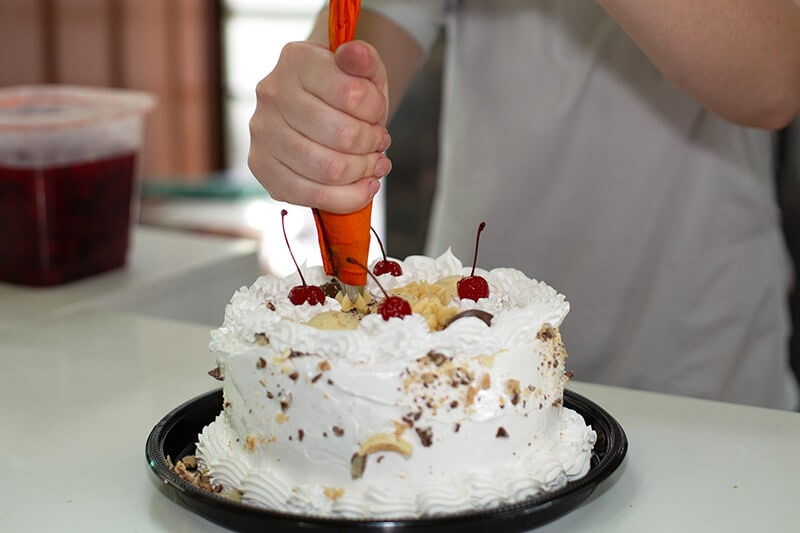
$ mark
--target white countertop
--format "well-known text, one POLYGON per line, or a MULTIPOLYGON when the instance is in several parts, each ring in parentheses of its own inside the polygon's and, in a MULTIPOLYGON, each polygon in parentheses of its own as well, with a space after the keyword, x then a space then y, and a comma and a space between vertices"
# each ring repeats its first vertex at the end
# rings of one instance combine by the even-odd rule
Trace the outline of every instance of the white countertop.
MULTIPOLYGON (((0 331, 0 419, 3 429, 0 441, 0 531, 223 531, 177 502, 152 474, 144 456, 145 441, 152 427, 172 408, 219 385, 205 373, 214 366, 207 349, 210 327, 128 313, 88 309, 42 320, 36 324, 0 331)), ((622 467, 599 487, 585 504, 539 530, 544 532, 765 531, 800 531, 800 414, 647 393, 574 382, 570 388, 601 405, 623 425, 631 444, 622 467)))
POLYGON ((66 284, 50 287, 28 287, 0 282, 0 329, 44 318, 60 316, 77 310, 89 308, 131 311, 156 316, 214 325, 221 323, 224 308, 231 296, 242 284, 251 284, 259 274, 258 242, 251 239, 233 239, 137 226, 133 230, 127 263, 125 267, 66 284))

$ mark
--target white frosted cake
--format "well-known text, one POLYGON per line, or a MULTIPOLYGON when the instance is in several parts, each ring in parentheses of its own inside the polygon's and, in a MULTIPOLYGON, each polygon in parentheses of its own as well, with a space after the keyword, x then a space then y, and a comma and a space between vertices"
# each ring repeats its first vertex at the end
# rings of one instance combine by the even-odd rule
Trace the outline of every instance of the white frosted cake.
MULTIPOLYGON (((215 487, 240 494, 242 501, 286 512, 341 517, 406 518, 488 508, 525 499, 542 491, 554 490, 587 473, 595 434, 579 414, 563 406, 563 390, 570 374, 565 369, 566 354, 558 329, 570 307, 563 296, 547 285, 508 267, 475 272, 489 281, 489 297, 476 300, 458 298, 456 282, 470 272, 449 251, 437 259, 413 256, 400 263, 404 274, 377 276, 384 290, 405 296, 415 313, 386 320, 374 309, 386 296, 371 278, 366 288, 373 301, 352 303, 345 297, 327 297, 321 305, 294 305, 286 295, 301 282, 298 274, 285 278, 262 276, 252 286, 240 288, 226 308, 223 326, 212 332, 211 349, 218 365, 217 377, 223 380, 224 405, 218 418, 201 432, 196 450, 198 462, 215 487)), ((324 285, 330 281, 320 267, 302 269, 307 284, 324 285)))

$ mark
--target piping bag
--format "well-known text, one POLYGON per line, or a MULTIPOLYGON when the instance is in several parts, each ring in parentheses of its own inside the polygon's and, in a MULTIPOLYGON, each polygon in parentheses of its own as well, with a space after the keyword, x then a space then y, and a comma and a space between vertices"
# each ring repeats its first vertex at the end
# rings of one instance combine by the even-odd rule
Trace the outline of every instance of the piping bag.
MULTIPOLYGON (((370 239, 370 225, 372 206, 371 200, 367 205, 354 213, 338 214, 314 208, 313 212, 324 269, 327 275, 336 277, 343 292, 354 302, 366 284, 367 272, 360 266, 346 261, 350 256, 362 265, 367 265, 370 239)), ((334 51, 343 43, 353 39, 360 7, 360 0, 330 0, 328 24, 330 49, 334 51)))

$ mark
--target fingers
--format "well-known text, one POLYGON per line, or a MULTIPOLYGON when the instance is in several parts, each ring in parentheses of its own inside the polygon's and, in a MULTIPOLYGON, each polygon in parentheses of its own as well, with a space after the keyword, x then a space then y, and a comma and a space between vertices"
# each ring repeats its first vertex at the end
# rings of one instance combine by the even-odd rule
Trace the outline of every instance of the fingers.
POLYGON ((286 56, 287 64, 309 60, 305 56, 309 54, 321 55, 318 69, 307 68, 296 71, 299 83, 305 91, 317 97, 326 105, 350 115, 362 121, 375 124, 385 124, 387 118, 388 102, 388 87, 385 68, 374 48, 365 42, 355 41, 344 44, 338 48, 336 53, 332 58, 329 51, 320 48, 310 49, 306 47, 286 45, 282 55, 286 56))
POLYGON ((254 161, 252 150, 249 163, 251 167, 264 165, 270 168, 271 172, 268 180, 258 179, 273 199, 294 204, 320 208, 335 213, 350 213, 359 210, 371 200, 380 189, 380 181, 375 177, 364 178, 348 184, 332 186, 323 184, 296 173, 290 168, 284 165, 279 161, 268 157, 262 161, 254 161))
POLYGON ((380 151, 374 150, 354 154, 337 151, 304 136, 294 129, 285 127, 282 135, 276 136, 272 143, 273 150, 276 159, 299 175, 311 177, 324 184, 337 185, 345 185, 363 177, 372 177, 379 178, 387 174, 390 169, 390 165, 388 157, 380 151))
POLYGON ((276 200, 314 207, 337 213, 353 212, 367 204, 380 187, 378 179, 389 172, 392 164, 383 152, 390 146, 391 139, 385 125, 388 103, 385 68, 374 49, 365 43, 355 42, 340 46, 335 56, 320 43, 304 42, 286 44, 275 69, 258 84, 256 110, 250 122, 251 145, 248 164, 258 180, 276 200))

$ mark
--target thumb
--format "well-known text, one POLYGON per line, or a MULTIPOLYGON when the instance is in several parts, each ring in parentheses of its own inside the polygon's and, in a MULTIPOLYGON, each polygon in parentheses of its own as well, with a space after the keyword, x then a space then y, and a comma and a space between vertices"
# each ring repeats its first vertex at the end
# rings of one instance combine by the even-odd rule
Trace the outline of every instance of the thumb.
POLYGON ((388 105, 388 84, 385 66, 376 49, 371 45, 363 41, 356 40, 344 43, 338 47, 335 53, 335 62, 341 70, 350 75, 369 79, 373 83, 382 91, 388 105))

